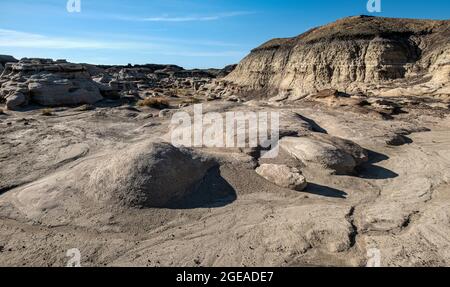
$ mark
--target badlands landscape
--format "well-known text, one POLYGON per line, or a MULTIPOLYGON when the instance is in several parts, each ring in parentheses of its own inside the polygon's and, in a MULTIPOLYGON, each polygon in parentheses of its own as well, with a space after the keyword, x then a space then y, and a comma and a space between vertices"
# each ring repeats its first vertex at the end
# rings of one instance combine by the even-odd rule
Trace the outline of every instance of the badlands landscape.
POLYGON ((256 48, 238 64, 221 69, 189 70, 173 65, 104 66, 72 63, 62 60, 28 58, 17 60, 9 55, 0 57, 0 266, 67 266, 66 251, 75 248, 81 252, 81 266, 367 266, 374 250, 378 250, 382 266, 450 266, 450 21, 417 20, 357 16, 342 19, 292 38, 271 40, 256 48), (263 158, 264 146, 238 148, 212 147, 176 147, 170 141, 174 126, 172 116, 181 110, 192 115, 194 107, 201 104, 204 112, 279 112, 279 152, 275 158, 263 158))

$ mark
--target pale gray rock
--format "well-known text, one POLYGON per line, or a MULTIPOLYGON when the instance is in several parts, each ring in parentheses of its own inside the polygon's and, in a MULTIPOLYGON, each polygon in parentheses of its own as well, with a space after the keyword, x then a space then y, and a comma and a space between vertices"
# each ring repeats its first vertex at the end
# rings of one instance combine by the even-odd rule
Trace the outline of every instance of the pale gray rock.
POLYGON ((88 196, 102 201, 110 199, 125 205, 132 206, 157 207, 166 207, 178 201, 188 194, 205 175, 207 171, 215 165, 213 161, 203 158, 197 157, 187 150, 180 150, 167 143, 157 143, 148 141, 131 146, 120 152, 116 152, 100 161, 96 161, 95 166, 89 172, 87 181, 83 187, 88 196))
POLYGON ((316 137, 312 136, 296 137, 286 137, 280 140, 280 147, 307 166, 319 166, 333 171, 338 174, 345 174, 352 173, 357 166, 368 160, 367 153, 358 145, 347 140, 337 138, 329 137, 325 135, 317 135, 316 137))
POLYGON ((267 164, 263 164, 257 168, 256 171, 258 174, 270 182, 281 187, 299 191, 301 191, 305 189, 307 185, 306 179, 298 169, 284 165, 267 164))
POLYGON ((97 86, 90 81, 61 79, 52 75, 49 75, 40 80, 33 80, 28 86, 32 98, 35 102, 45 106, 73 105, 84 104, 93 104, 103 99, 97 86))
POLYGON ((75 105, 84 104, 93 104, 103 99, 98 86, 91 78, 84 66, 77 64, 73 64, 62 60, 54 61, 47 59, 23 59, 16 63, 12 64, 10 63, 5 67, 5 71, 2 75, 2 84, 0 90, 0 96, 4 99, 16 93, 21 93, 29 100, 42 105, 47 106, 75 105))
POLYGON ((15 110, 24 105, 27 103, 27 97, 23 94, 19 92, 15 92, 17 93, 12 94, 6 98, 6 105, 7 109, 11 110, 15 110))
POLYGON ((118 151, 109 150, 102 154, 98 154, 94 157, 86 158, 79 162, 73 162, 89 153, 89 147, 83 143, 64 148, 57 152, 53 163, 57 166, 70 164, 70 168, 61 170, 44 177, 29 185, 26 184, 8 194, 7 198, 17 198, 18 206, 23 214, 29 217, 39 217, 44 215, 43 210, 56 212, 61 209, 69 209, 72 213, 77 210, 79 202, 87 199, 93 204, 100 206, 110 206, 134 208, 148 208, 152 207, 161 208, 182 205, 184 200, 190 193, 195 191, 198 184, 210 169, 216 166, 216 162, 206 157, 196 155, 188 150, 178 149, 167 143, 144 141, 129 146, 118 151), (78 203, 73 206, 68 205, 70 200, 74 200, 78 203))

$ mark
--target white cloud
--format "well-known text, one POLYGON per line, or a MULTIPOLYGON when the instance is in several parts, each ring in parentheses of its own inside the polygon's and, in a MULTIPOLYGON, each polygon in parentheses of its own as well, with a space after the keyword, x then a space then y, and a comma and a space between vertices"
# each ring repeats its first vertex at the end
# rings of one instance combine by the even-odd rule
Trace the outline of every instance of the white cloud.
POLYGON ((183 22, 206 21, 212 21, 219 20, 225 18, 254 14, 254 12, 242 11, 231 12, 221 13, 213 15, 195 16, 181 16, 173 17, 166 15, 155 17, 117 17, 118 19, 125 20, 135 21, 154 22, 183 22))
POLYGON ((241 51, 228 50, 222 51, 204 51, 195 49, 195 46, 187 47, 186 44, 192 44, 218 46, 227 46, 227 43, 215 42, 200 42, 171 39, 155 39, 151 40, 146 38, 130 40, 121 39, 117 40, 107 40, 109 41, 61 37, 56 37, 5 29, 0 29, 0 48, 23 48, 31 50, 39 49, 43 51, 48 50, 119 50, 132 51, 135 53, 154 55, 188 57, 209 57, 213 58, 220 57, 242 57, 245 53, 241 51))
POLYGON ((31 48, 56 49, 140 49, 144 48, 146 49, 157 48, 159 45, 145 44, 137 42, 115 41, 101 41, 85 39, 68 38, 47 36, 36 34, 4 29, 0 29, 0 47, 31 48))

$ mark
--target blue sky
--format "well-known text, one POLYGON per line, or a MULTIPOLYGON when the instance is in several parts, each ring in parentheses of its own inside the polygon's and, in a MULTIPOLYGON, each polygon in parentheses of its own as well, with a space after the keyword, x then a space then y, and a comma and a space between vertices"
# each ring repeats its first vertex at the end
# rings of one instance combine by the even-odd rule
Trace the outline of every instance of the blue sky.
MULTIPOLYGON (((81 0, 81 13, 69 13, 66 8, 67 0, 0 0, 0 54, 11 54, 18 58, 29 57, 64 58, 74 62, 86 62, 98 64, 118 64, 171 63, 190 68, 222 67, 228 64, 239 62, 251 49, 272 38, 295 36, 313 27, 327 23, 343 17, 364 14, 370 14, 366 9, 367 0, 217 0, 81 0)), ((372 13, 378 16, 416 18, 449 19, 450 11, 450 0, 382 0, 382 13, 372 13)))

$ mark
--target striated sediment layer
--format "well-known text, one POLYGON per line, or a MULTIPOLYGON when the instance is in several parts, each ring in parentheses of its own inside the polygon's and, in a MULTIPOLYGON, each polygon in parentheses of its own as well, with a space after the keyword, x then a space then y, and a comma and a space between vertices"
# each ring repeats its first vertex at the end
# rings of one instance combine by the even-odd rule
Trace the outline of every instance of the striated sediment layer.
POLYGON ((233 84, 252 90, 266 90, 273 93, 286 92, 301 97, 324 89, 331 88, 350 93, 359 92, 386 93, 395 85, 396 90, 389 93, 404 95, 409 92, 398 89, 403 87, 407 90, 411 85, 417 87, 413 94, 424 93, 439 95, 449 95, 448 85, 450 77, 450 21, 399 19, 359 16, 342 19, 327 25, 313 29, 296 37, 270 40, 252 51, 225 80, 233 84))

